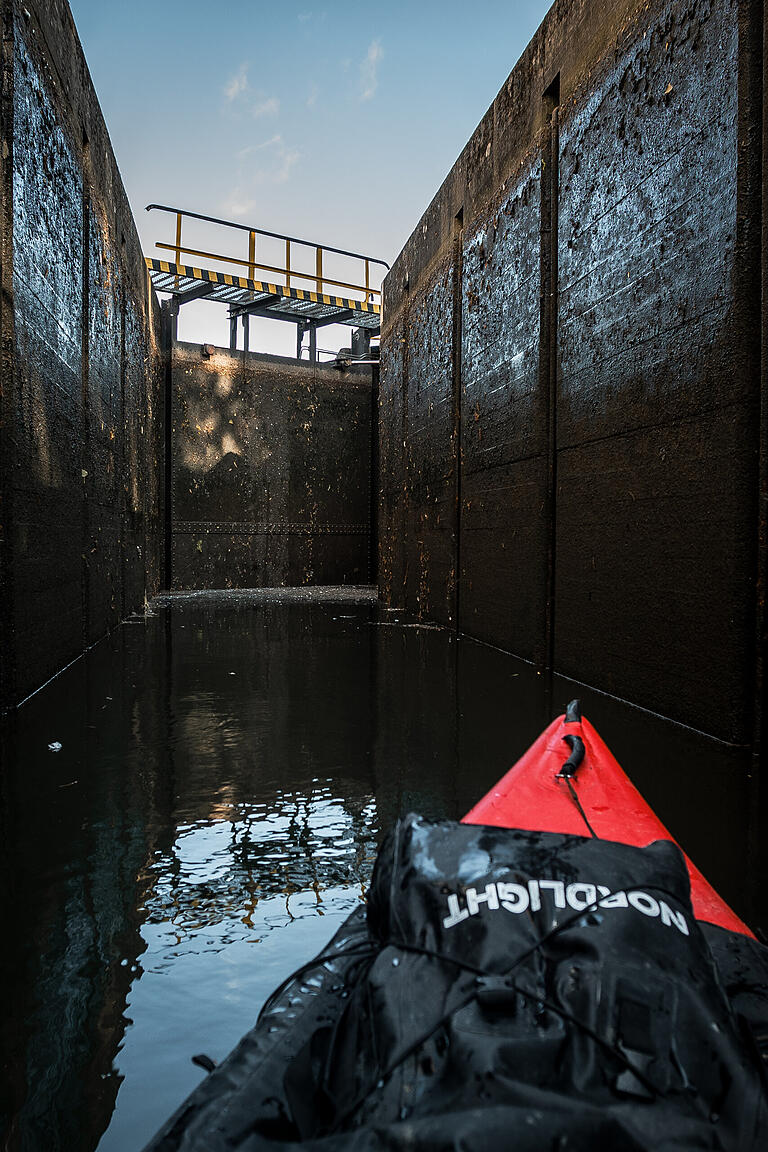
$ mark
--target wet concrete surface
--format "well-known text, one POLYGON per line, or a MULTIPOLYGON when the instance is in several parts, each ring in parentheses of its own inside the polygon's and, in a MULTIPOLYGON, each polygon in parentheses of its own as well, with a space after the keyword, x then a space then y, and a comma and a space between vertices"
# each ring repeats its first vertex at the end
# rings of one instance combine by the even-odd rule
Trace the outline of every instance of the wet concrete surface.
POLYGON ((6 1149, 80 1152, 137 1150, 204 1074, 189 1058, 202 1051, 219 1061, 253 1022, 265 997, 287 973, 316 952, 363 896, 379 839, 398 815, 413 809, 432 817, 460 817, 520 754, 549 719, 575 694, 632 778, 709 877, 742 915, 766 925, 765 905, 755 902, 759 871, 750 857, 748 754, 559 679, 550 684, 531 666, 488 646, 380 606, 370 589, 328 588, 169 595, 153 600, 148 614, 131 618, 15 713, 3 731, 2 846, 9 906, 3 912, 3 1124, 6 1149))
POLYGON ((172 410, 170 446, 172 505, 168 526, 172 556, 170 588, 179 589, 221 589, 310 584, 326 585, 362 583, 371 577, 371 443, 375 393, 370 366, 342 372, 336 368, 274 356, 217 349, 202 358, 199 345, 175 343, 172 349, 172 410))
POLYGON ((761 411, 766 409, 759 342, 767 320, 760 288, 761 156, 763 41, 758 8, 731 0, 571 0, 551 8, 384 279, 381 351, 379 581, 382 598, 483 640, 728 741, 747 743, 761 723, 764 628, 765 516, 760 519, 761 411))
POLYGON ((148 280, 140 243, 67 0, 27 0, 4 6, 4 83, 0 121, 0 240, 3 249, 0 348, 3 384, 0 404, 0 708, 16 705, 160 588, 163 551, 163 506, 162 477, 164 418, 161 390, 165 373, 158 302, 148 280))

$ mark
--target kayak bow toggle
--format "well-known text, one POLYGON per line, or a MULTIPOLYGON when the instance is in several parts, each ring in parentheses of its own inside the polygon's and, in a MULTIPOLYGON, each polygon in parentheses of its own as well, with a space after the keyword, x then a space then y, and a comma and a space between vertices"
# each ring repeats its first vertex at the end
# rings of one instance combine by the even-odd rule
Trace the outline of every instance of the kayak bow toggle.
MULTIPOLYGON (((573 776, 584 759, 585 753, 584 741, 580 735, 569 733, 563 736, 563 740, 570 748, 570 754, 557 774, 557 778, 567 779, 573 776)), ((564 719, 564 724, 577 724, 580 728, 582 720, 579 699, 574 699, 568 705, 564 719)))
MULTIPOLYGON (((562 738, 570 749, 570 754, 561 767, 555 778, 566 782, 571 798, 576 806, 591 836, 597 839, 597 835, 590 823, 578 796, 573 780, 577 770, 585 758, 585 745, 581 736, 574 733, 566 733, 562 738)), ((568 705, 564 719, 564 724, 577 724, 580 728, 582 719, 579 700, 575 699, 568 705)))

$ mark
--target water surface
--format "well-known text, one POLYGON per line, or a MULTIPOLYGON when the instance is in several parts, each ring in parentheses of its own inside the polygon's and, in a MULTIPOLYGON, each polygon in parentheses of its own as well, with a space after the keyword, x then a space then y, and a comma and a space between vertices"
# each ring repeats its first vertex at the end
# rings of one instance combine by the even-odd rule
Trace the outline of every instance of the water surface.
MULTIPOLYGON (((204 1075, 189 1058, 200 1051, 221 1060, 251 1024, 265 998, 287 973, 317 952, 364 895, 381 834, 405 811, 459 818, 578 690, 562 680, 549 683, 530 666, 501 652, 381 608, 366 589, 282 593, 197 593, 158 598, 148 615, 131 619, 22 707, 4 732, 2 825, 6 899, 2 961, 8 1008, 3 1015, 3 1113, 8 1151, 124 1152, 139 1148, 204 1075)), ((743 915, 762 915, 751 886, 749 755, 582 689, 584 708, 640 788, 714 883, 743 915)))

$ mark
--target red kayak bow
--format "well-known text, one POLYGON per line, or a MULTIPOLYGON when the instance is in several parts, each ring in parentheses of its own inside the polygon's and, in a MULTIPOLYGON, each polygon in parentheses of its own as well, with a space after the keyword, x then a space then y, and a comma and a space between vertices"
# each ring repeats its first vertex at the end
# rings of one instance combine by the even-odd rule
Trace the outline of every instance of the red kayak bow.
MULTIPOLYGON (((655 840, 675 840, 632 784, 591 724, 580 716, 578 701, 573 702, 565 714, 554 721, 505 775, 466 815, 462 822, 584 836, 589 835, 642 848, 655 840)), ((753 938, 753 933, 716 892, 686 855, 695 918, 753 938)))

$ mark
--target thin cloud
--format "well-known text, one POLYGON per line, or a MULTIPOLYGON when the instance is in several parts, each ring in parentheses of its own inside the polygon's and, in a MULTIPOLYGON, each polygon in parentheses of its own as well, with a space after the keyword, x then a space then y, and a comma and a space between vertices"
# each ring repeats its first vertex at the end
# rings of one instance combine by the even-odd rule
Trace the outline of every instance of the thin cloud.
POLYGON ((282 144, 278 158, 278 165, 274 171, 272 177, 272 183, 281 184, 286 182, 290 179, 291 173, 300 160, 300 152, 296 149, 289 149, 282 144))
POLYGON ((249 90, 248 71, 248 63, 243 63, 226 84, 224 90, 224 94, 228 104, 232 102, 249 90))
POLYGON ((279 100, 275 97, 270 97, 259 102, 254 103, 251 108, 251 113, 254 118, 260 118, 266 116, 274 116, 279 112, 280 104, 279 100))
POLYGON ((276 134, 268 139, 257 144, 249 145, 240 150, 235 154, 238 161, 243 162, 251 155, 257 152, 278 144, 282 143, 282 135, 276 134))
POLYGON ((243 189, 237 187, 226 201, 222 202, 222 211, 228 216, 236 219, 246 217, 253 211, 256 206, 256 200, 246 196, 243 189))
POLYGON ((377 91, 378 83, 378 68, 383 55, 383 51, 380 40, 371 41, 367 53, 360 66, 360 74, 361 90, 360 97, 361 101, 371 100, 377 91))
POLYGON ((221 206, 227 215, 242 218, 248 216, 258 207, 259 199, 254 193, 258 187, 281 185, 288 182, 301 158, 301 151, 288 145, 279 133, 261 142, 246 147, 236 152, 237 166, 237 178, 228 198, 221 206))
POLYGON ((224 87, 223 92, 227 105, 235 105, 239 114, 248 113, 255 119, 278 115, 280 108, 280 100, 274 96, 265 96, 263 92, 253 92, 248 76, 249 64, 244 62, 230 78, 224 87))
POLYGON ((314 107, 317 102, 319 91, 316 85, 312 85, 310 92, 306 100, 306 106, 308 109, 314 107))

